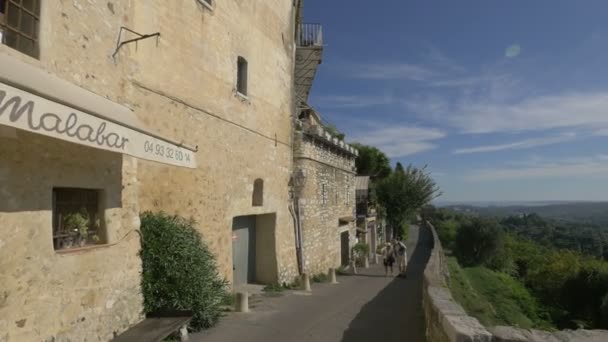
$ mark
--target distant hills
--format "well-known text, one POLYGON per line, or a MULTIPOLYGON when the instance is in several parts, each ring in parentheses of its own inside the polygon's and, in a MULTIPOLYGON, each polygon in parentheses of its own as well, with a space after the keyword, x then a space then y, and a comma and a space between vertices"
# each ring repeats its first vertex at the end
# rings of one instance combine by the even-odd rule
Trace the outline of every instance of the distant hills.
POLYGON ((454 210, 484 216, 504 217, 509 216, 535 213, 540 216, 558 221, 601 224, 608 224, 608 202, 566 202, 555 201, 551 202, 519 202, 515 204, 511 204, 503 202, 489 203, 446 204, 437 206, 448 208, 454 210))

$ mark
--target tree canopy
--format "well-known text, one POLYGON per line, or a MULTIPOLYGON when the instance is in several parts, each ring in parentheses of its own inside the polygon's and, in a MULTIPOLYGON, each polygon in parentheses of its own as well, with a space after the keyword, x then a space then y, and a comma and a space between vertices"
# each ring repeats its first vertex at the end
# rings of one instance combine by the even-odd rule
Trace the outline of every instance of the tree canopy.
POLYGON ((379 150, 378 148, 357 143, 350 144, 357 149, 359 153, 359 155, 355 161, 358 175, 365 176, 369 176, 373 179, 382 179, 388 176, 391 172, 390 162, 386 154, 379 150))
POLYGON ((428 204, 435 198, 440 195, 439 188, 426 170, 426 167, 422 168, 417 168, 411 165, 405 168, 398 162, 394 171, 388 176, 379 182, 376 189, 378 200, 382 206, 386 209, 387 219, 388 223, 395 229, 401 228, 408 218, 417 210, 428 204))

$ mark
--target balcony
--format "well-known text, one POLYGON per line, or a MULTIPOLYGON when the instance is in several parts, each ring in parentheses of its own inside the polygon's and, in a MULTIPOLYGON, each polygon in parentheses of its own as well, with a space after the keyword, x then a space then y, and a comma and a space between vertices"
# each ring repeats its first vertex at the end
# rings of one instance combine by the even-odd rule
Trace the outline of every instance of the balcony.
POLYGON ((296 43, 297 47, 296 52, 295 79, 296 95, 298 104, 307 102, 308 98, 318 66, 322 61, 323 43, 322 24, 299 24, 298 31, 296 38, 296 43))
POLYGON ((299 33, 297 37, 297 43, 296 41, 298 47, 323 47, 322 30, 322 24, 300 24, 299 29, 299 33))

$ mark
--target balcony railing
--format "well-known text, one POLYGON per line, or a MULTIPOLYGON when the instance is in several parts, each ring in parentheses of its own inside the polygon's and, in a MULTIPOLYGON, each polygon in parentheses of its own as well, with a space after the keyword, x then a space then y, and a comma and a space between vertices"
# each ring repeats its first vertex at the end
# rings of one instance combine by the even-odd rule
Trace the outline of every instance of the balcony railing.
POLYGON ((302 47, 312 47, 317 46, 321 47, 323 45, 322 28, 321 24, 305 24, 300 24, 299 33, 297 40, 297 46, 302 47))

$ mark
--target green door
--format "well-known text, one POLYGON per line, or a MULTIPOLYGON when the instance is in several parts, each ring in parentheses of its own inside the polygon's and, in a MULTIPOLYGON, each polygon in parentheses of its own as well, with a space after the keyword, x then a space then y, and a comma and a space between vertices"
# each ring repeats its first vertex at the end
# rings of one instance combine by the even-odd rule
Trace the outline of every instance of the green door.
POLYGON ((255 254, 255 216, 243 216, 233 218, 233 234, 232 238, 233 250, 233 285, 238 285, 255 282, 255 269, 256 265, 255 254))

